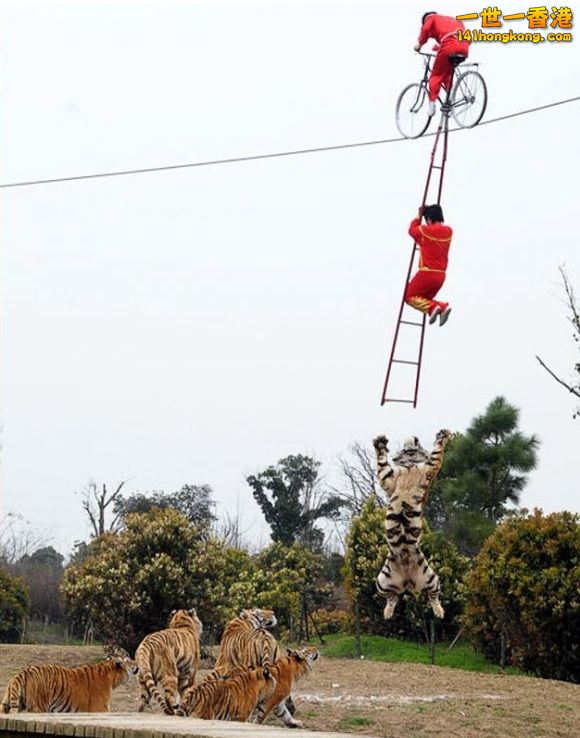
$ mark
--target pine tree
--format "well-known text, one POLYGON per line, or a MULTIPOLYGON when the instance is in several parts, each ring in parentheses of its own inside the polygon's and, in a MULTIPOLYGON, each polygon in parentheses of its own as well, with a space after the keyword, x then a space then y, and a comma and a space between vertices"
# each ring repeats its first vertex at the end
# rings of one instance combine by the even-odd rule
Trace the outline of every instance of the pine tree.
POLYGON ((527 436, 518 430, 519 410, 501 397, 497 397, 488 406, 484 414, 475 418, 465 433, 457 437, 448 447, 442 469, 431 496, 427 516, 434 528, 443 529, 462 550, 475 553, 482 543, 508 511, 510 504, 517 505, 522 491, 527 483, 527 474, 536 467, 538 440, 534 435, 527 436))

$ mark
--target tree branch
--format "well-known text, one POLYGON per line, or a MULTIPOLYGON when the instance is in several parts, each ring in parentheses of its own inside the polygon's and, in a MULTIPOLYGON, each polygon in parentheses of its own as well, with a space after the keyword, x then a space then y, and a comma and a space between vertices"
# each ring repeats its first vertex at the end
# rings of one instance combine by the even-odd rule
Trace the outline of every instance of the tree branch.
POLYGON ((577 397, 580 397, 580 389, 571 386, 561 379, 544 363, 540 357, 536 355, 536 358, 542 367, 560 384, 566 388, 569 392, 573 394, 577 397))

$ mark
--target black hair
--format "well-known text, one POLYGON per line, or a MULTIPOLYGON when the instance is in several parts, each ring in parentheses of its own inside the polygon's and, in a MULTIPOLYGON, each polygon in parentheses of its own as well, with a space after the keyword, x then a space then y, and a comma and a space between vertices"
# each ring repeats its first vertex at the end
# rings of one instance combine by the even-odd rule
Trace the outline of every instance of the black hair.
POLYGON ((441 206, 437 204, 425 206, 423 213, 424 217, 434 222, 444 222, 443 212, 441 206))
POLYGON ((424 24, 426 19, 429 15, 436 14, 436 11, 429 11, 423 14, 421 23, 422 25, 424 24))

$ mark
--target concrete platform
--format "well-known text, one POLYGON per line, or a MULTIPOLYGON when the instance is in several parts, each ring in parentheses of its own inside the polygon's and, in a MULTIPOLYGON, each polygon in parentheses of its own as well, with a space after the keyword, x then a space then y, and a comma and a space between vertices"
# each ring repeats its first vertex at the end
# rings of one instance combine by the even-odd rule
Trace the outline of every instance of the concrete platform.
POLYGON ((354 738, 353 734, 324 732, 316 732, 305 730, 293 731, 289 729, 236 722, 212 721, 152 714, 128 713, 12 713, 7 715, 0 715, 0 738, 24 738, 43 734, 55 736, 73 736, 77 738, 174 738, 178 736, 188 736, 192 738, 243 738, 279 738, 293 734, 306 738, 354 738))

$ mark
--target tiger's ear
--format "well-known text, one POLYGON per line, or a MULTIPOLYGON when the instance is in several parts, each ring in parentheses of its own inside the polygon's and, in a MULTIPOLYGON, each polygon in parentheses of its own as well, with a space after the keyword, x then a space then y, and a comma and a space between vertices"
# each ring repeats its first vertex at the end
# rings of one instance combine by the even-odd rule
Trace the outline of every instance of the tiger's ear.
POLYGON ((192 617, 196 617, 197 615, 195 608, 192 608, 188 610, 188 612, 192 617))
POLYGON ((176 616, 177 611, 178 610, 174 609, 170 612, 169 617, 172 618, 175 614, 176 616))

